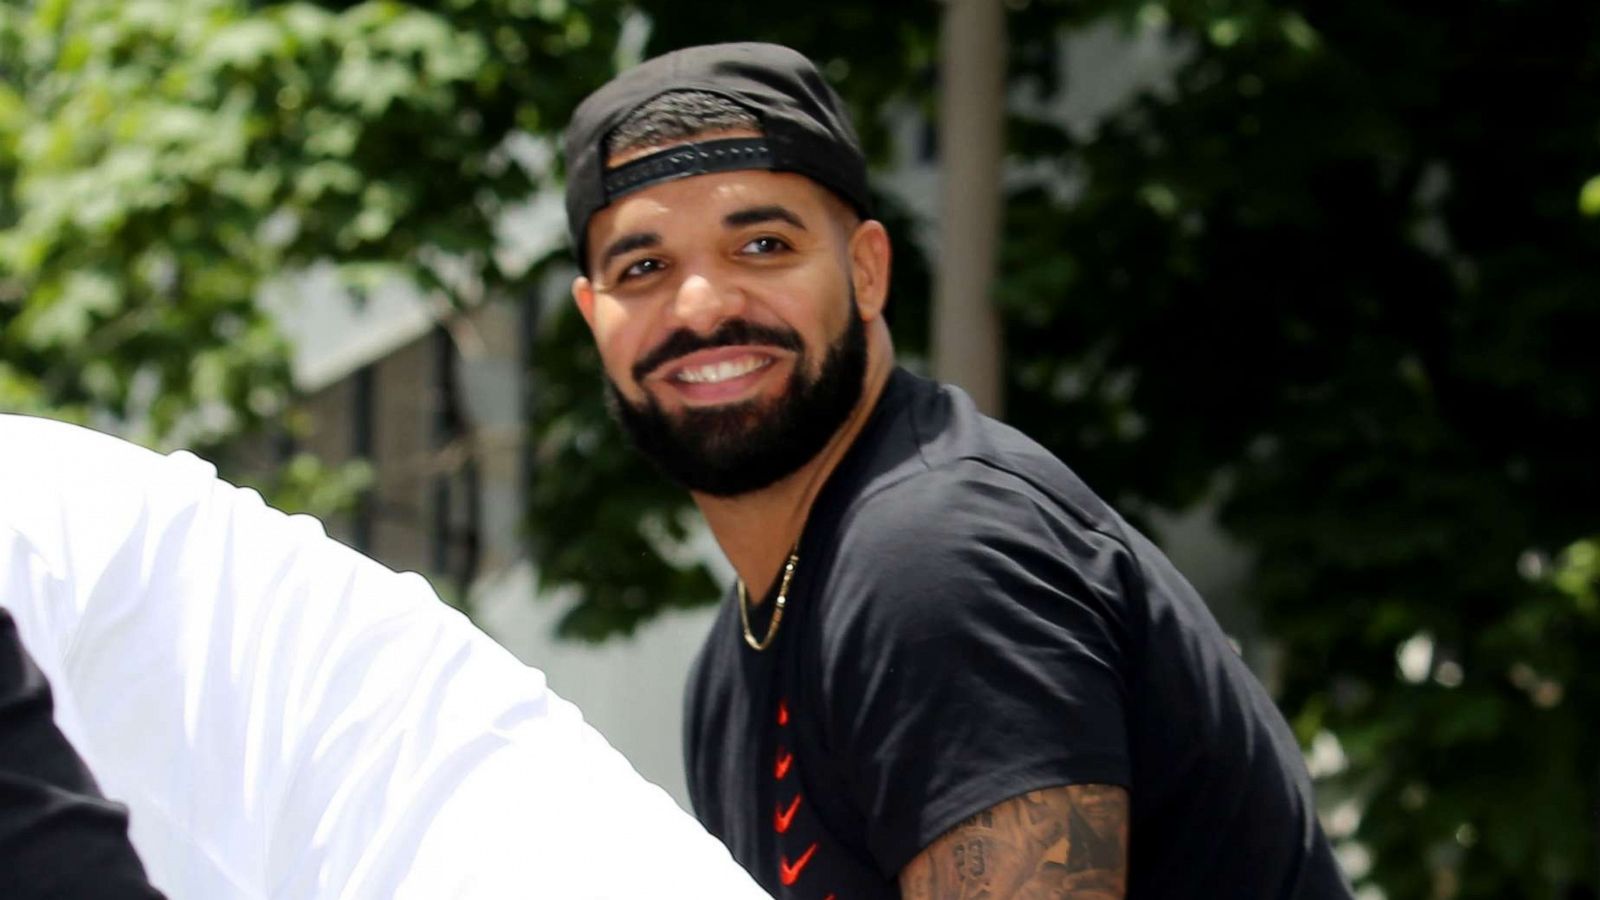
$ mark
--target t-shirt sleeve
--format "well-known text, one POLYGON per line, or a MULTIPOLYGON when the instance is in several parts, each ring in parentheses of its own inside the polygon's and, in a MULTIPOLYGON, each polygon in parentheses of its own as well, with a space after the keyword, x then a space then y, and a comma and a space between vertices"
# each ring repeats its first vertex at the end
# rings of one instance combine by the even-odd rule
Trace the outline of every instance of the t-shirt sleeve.
POLYGON ((871 851, 886 878, 895 876, 911 858, 961 819, 1027 791, 1068 784, 1130 784, 1125 708, 1124 659, 1128 642, 1121 580, 1128 555, 1121 544, 1082 526, 1021 480, 975 463, 916 476, 869 499, 850 523, 826 589, 821 693, 828 740, 865 822, 871 851))

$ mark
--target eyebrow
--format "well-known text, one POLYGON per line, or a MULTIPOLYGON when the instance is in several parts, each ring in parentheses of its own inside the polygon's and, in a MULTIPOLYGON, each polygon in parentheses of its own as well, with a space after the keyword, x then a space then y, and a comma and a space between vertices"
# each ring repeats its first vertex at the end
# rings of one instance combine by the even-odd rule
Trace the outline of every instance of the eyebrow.
POLYGON ((623 236, 607 246, 601 258, 598 268, 604 269, 615 257, 636 250, 659 246, 662 242, 659 234, 652 232, 638 232, 623 236))
POLYGON ((805 225, 798 216, 783 206, 774 204, 752 207, 732 212, 725 216, 723 222, 726 227, 740 227, 774 221, 783 221, 803 230, 808 230, 805 225))

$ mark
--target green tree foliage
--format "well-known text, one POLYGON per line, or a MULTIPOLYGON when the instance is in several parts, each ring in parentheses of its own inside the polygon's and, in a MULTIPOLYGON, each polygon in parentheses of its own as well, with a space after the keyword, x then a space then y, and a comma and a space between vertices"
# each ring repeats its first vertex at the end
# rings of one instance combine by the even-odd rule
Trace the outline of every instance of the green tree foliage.
POLYGON ((1338 737, 1350 765, 1324 793, 1350 792, 1367 803, 1356 836, 1372 853, 1371 881, 1395 897, 1593 896, 1600 778, 1592 719, 1600 681, 1580 664, 1600 647, 1590 594, 1554 591, 1541 573, 1561 548, 1596 530, 1600 488, 1595 468, 1600 388, 1592 339, 1600 328, 1600 224, 1582 215, 1600 146, 1600 9, 1486 2, 1449 5, 1173 2, 1129 12, 1164 24, 1187 54, 1168 95, 1143 97, 1085 139, 1037 122, 1018 122, 1014 147, 1021 156, 1053 159, 1075 188, 1063 198, 1041 188, 1019 190, 1010 203, 1000 295, 1010 325, 1011 418, 1058 451, 1105 492, 1135 508, 1217 498, 1224 525, 1256 554, 1250 597, 1284 652, 1281 699, 1305 741, 1324 731, 1338 737), (1396 663, 1402 647, 1410 649, 1410 677, 1396 663))
POLYGON ((196 72, 164 80, 165 68, 155 64, 179 39, 175 14, 148 15, 157 4, 94 4, 55 3, 0 9, 0 36, 7 84, 0 88, 0 227, 0 401, 7 409, 58 409, 81 417, 100 412, 122 419, 148 419, 157 435, 179 430, 205 439, 230 429, 237 414, 260 416, 279 408, 285 376, 282 345, 250 304, 249 284, 265 262, 243 248, 260 218, 228 196, 237 189, 218 181, 237 174, 247 141, 238 103, 217 110, 190 100, 196 72))
POLYGON ((356 285, 398 273, 456 302, 470 302, 488 286, 515 286, 525 272, 502 272, 492 261, 493 224, 501 203, 526 196, 545 173, 515 162, 505 139, 565 113, 583 89, 611 71, 610 58, 592 47, 614 45, 620 20, 614 4, 590 2, 603 16, 560 2, 456 2, 432 11, 401 3, 371 2, 336 11, 303 2, 258 7, 240 0, 39 0, 0 6, 0 302, 0 405, 147 424, 146 440, 211 444, 283 408, 287 395, 285 347, 252 302, 259 283, 287 267, 332 257, 356 285))
MULTIPOLYGON (((487 292, 525 289, 526 270, 496 264, 494 225, 503 203, 527 196, 549 173, 534 160, 518 164, 507 140, 563 116, 585 88, 612 71, 610 56, 594 48, 615 46, 620 20, 617 3, 455 2, 436 9, 384 1, 332 8, 306 3, 263 5, 231 0, 39 0, 0 7, 0 410, 39 412, 116 427, 147 443, 219 451, 226 441, 282 414, 291 398, 286 346, 253 301, 263 280, 314 260, 333 259, 357 292, 384 277, 404 277, 452 304, 471 304, 487 292)), ((275 473, 241 473, 285 507, 327 514, 349 506, 369 479, 362 465, 332 468, 301 454, 275 473)))

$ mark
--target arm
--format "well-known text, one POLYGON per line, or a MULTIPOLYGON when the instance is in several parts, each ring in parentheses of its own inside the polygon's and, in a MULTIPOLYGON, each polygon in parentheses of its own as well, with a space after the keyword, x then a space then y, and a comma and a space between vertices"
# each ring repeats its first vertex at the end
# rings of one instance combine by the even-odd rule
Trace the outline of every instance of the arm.
POLYGON ((959 823, 913 858, 899 874, 903 900, 1044 900, 1049 897, 1077 900, 1122 900, 1125 891, 1128 832, 1128 796, 1125 788, 1102 785, 1077 785, 1030 792, 1002 802, 959 823))

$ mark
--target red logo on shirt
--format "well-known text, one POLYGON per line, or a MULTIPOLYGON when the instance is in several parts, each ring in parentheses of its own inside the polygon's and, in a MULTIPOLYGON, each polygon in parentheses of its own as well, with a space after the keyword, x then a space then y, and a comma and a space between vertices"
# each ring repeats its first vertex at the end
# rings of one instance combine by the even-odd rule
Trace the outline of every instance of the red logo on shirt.
POLYGON ((797 794, 786 810, 780 809, 775 809, 774 820, 774 826, 776 831, 781 834, 787 831, 795 814, 801 804, 801 795, 797 794))
POLYGON ((780 751, 775 766, 775 778, 780 781, 785 777, 793 761, 793 754, 787 751, 780 751))
POLYGON ((811 860, 817 848, 815 841, 791 866, 786 857, 780 855, 780 881, 785 886, 792 886, 798 878, 803 870, 811 860))
POLYGON ((780 700, 778 704, 777 717, 777 724, 780 726, 786 726, 789 719, 789 714, 785 700, 780 700))

